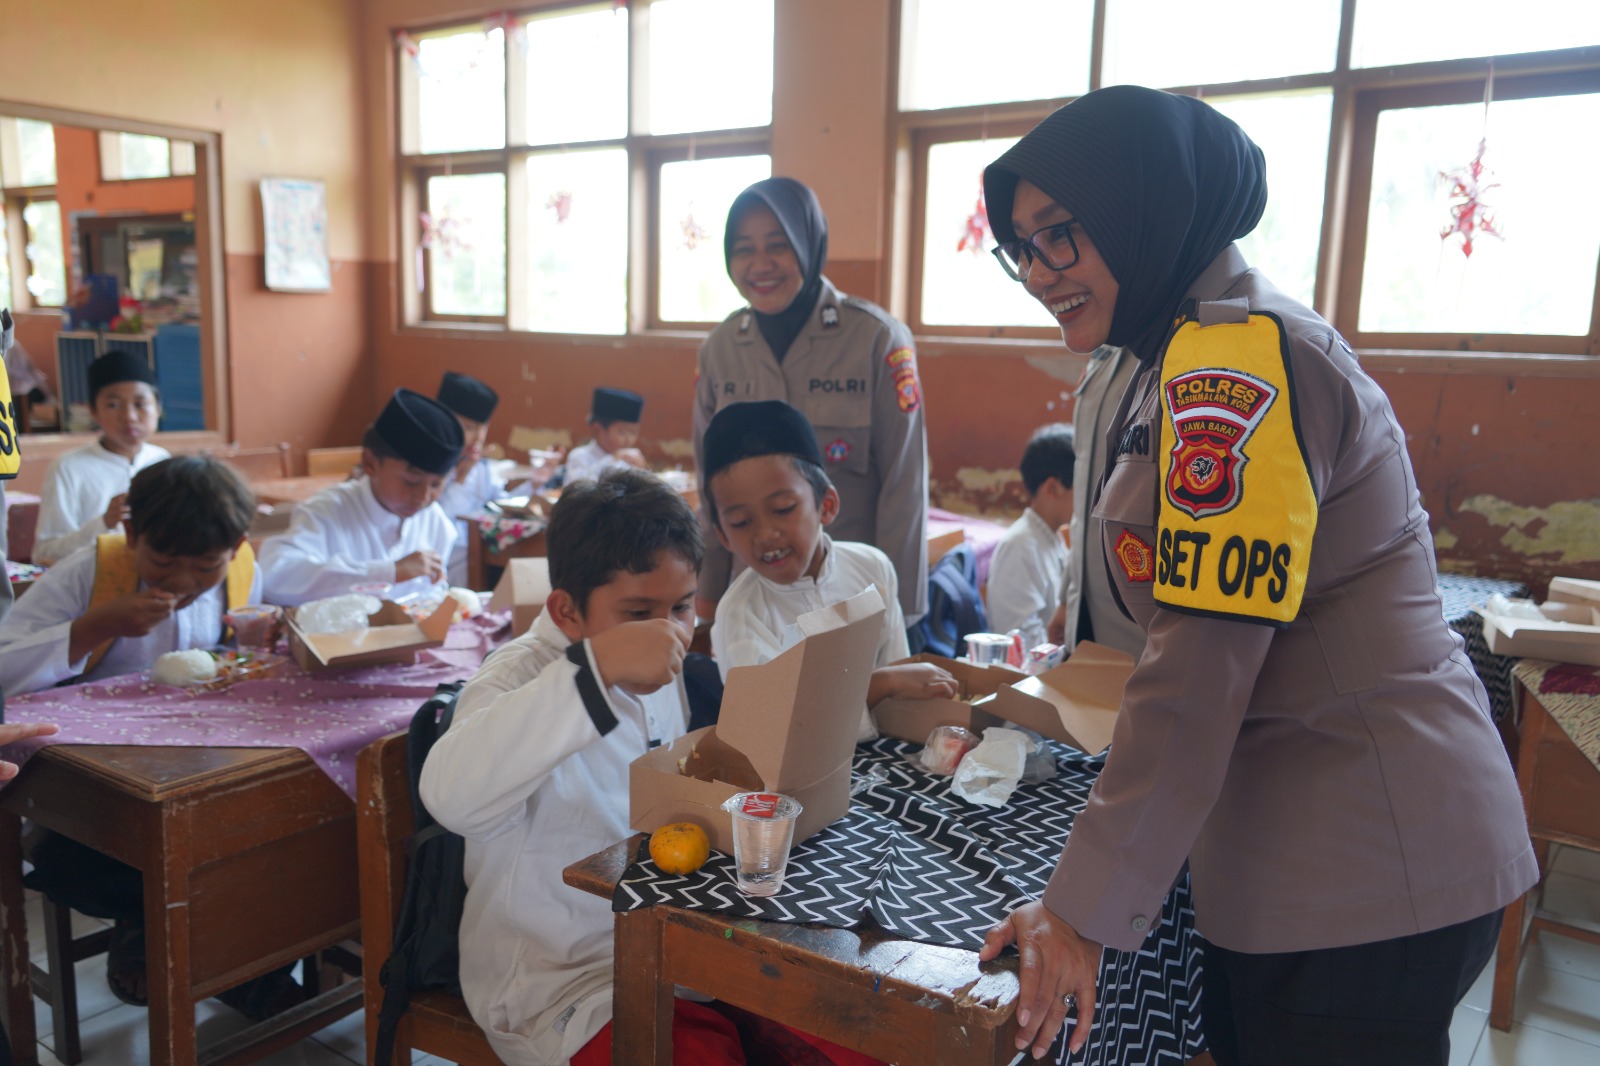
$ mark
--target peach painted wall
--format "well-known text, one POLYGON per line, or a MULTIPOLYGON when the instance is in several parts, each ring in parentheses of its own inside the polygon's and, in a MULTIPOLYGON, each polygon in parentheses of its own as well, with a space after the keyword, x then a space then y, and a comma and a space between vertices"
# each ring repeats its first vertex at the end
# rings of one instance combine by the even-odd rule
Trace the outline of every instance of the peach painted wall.
MULTIPOLYGON (((298 451, 339 435, 351 408, 365 408, 373 387, 367 332, 366 218, 362 201, 368 173, 363 134, 362 50, 359 45, 361 0, 278 0, 271 4, 146 0, 131 6, 121 0, 17 0, 6 5, 4 37, 28 46, 8 48, 0 70, 0 99, 220 134, 221 215, 232 381, 229 397, 235 438, 249 446, 289 440, 298 451), (328 294, 284 295, 264 290, 258 183, 265 176, 311 177, 326 182, 335 284, 328 294)), ((34 356, 54 360, 47 347, 34 356)))

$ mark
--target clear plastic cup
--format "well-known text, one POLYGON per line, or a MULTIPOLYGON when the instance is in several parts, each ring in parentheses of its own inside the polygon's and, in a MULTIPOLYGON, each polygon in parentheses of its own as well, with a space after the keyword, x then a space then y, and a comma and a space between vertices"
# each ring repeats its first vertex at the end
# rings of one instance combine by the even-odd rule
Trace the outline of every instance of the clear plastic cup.
POLYGON ((973 633, 966 637, 968 652, 968 661, 977 665, 1005 665, 1012 646, 1012 640, 1008 635, 992 633, 973 633))
POLYGON ((746 793, 735 794, 722 805, 732 816, 737 889, 749 896, 772 896, 781 891, 794 832, 795 821, 803 806, 791 797, 774 793, 746 793))
POLYGON ((273 648, 280 634, 282 621, 282 609, 276 606, 260 604, 256 605, 244 605, 228 610, 224 621, 234 629, 239 650, 251 649, 269 651, 273 648))

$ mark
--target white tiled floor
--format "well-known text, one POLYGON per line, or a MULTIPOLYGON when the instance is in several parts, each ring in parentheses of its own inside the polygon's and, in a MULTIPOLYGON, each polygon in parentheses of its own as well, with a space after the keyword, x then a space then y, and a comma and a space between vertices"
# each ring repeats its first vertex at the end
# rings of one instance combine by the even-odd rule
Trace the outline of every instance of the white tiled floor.
MULTIPOLYGON (((1521 968, 1512 1031, 1506 1034, 1487 1028, 1493 965, 1492 961, 1458 1008, 1452 1026, 1451 1066, 1591 1066, 1600 1061, 1600 948, 1560 936, 1543 936, 1531 947, 1521 968)), ((147 1062, 146 1011, 119 1003, 106 988, 104 955, 79 963, 78 978, 84 1066, 144 1066, 147 1062)), ((1600 855, 1567 848, 1557 852, 1547 884, 1545 905, 1560 913, 1600 922, 1600 855)), ((266 1066, 346 1066, 365 1063, 364 1019, 358 1014, 347 1017, 298 1044, 260 1061, 266 1066)), ((198 1026, 202 1046, 244 1026, 243 1017, 213 1000, 199 1007, 198 1026)), ((41 1066, 61 1066, 53 1054, 48 1011, 36 1001, 41 1066)), ((43 959, 43 933, 36 899, 29 898, 30 943, 35 959, 43 959)), ((443 1059, 417 1054, 413 1066, 443 1066, 443 1059)), ((84 932, 95 925, 94 920, 75 915, 84 932)))

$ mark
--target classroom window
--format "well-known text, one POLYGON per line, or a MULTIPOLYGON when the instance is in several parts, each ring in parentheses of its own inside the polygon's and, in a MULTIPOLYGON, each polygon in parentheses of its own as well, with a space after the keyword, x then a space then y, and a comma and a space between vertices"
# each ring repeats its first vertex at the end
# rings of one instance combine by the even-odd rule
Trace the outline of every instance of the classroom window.
POLYGON ((1196 95, 1236 121, 1264 151, 1269 195, 1262 219, 1239 245, 1251 264, 1288 294, 1317 308, 1358 348, 1600 354, 1600 217, 1587 210, 1581 189, 1599 160, 1600 92, 1600 6, 1587 0, 1530 0, 1509 16, 1503 4, 1468 0, 1447 12, 1421 0, 1217 0, 1200 15, 1184 0, 1109 0, 1032 6, 1027 0, 992 0, 978 26, 969 6, 952 0, 900 0, 900 74, 895 150, 897 187, 909 193, 895 238, 910 276, 892 289, 895 307, 918 333, 1044 339, 1055 332, 1017 285, 973 249, 993 246, 978 200, 980 170, 1070 96, 1111 84, 1141 84, 1196 95), (1451 179, 1470 168, 1481 140, 1488 168, 1476 199, 1451 195, 1451 179), (1498 233, 1476 233, 1470 257, 1462 253, 1458 216, 1484 208, 1498 233), (996 28, 1007 44, 974 57, 967 42, 996 28))
POLYGON ((50 123, 29 119, 0 117, 0 174, 6 187, 36 187, 53 186, 56 182, 56 168, 54 128, 50 123))
POLYGON ((699 323, 719 320, 743 303, 728 275, 723 251, 727 210, 740 190, 771 175, 771 160, 766 154, 668 162, 659 167, 659 193, 656 212, 660 269, 657 273, 659 318, 666 323, 699 323))
POLYGON ((26 286, 36 306, 61 306, 66 300, 66 280, 62 220, 59 204, 54 200, 35 200, 24 205, 22 215, 26 232, 26 256, 29 268, 26 286))
POLYGON ((192 142, 174 141, 162 137, 122 132, 102 131, 99 136, 101 181, 110 181, 194 175, 194 146, 192 142))
POLYGON ((481 23, 398 34, 401 165, 410 178, 401 229, 417 250, 407 263, 416 283, 405 313, 412 322, 464 320, 511 329, 574 334, 615 334, 662 325, 700 327, 724 318, 739 303, 722 267, 721 226, 730 201, 743 186, 771 173, 767 150, 772 110, 773 1, 769 0, 638 0, 625 6, 609 0, 493 16, 481 23), (738 55, 736 91, 730 91, 728 64, 707 63, 707 55, 738 55), (693 236, 699 226, 709 234, 704 250, 693 236), (448 235, 471 232, 464 249, 448 235))

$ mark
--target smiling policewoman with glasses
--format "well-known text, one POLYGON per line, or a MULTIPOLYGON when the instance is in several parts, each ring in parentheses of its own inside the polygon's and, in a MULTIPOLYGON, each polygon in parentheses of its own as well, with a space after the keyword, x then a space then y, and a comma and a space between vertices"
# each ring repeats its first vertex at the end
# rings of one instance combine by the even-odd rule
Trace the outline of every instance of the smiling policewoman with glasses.
POLYGON ((1056 317, 1068 349, 1085 354, 1106 343, 1128 347, 1141 362, 1107 438, 1108 469, 1095 494, 1088 537, 1127 614, 1146 631, 1147 645, 1126 688, 1108 760, 1041 900, 1019 908, 988 935, 985 959, 1014 942, 1022 955, 1019 1046, 1041 1056, 1075 1006, 1074 1049, 1088 1036, 1100 948, 1137 950, 1187 860, 1204 954, 1203 1031, 1218 1064, 1446 1064, 1451 1013, 1492 952, 1501 909, 1538 878, 1515 782, 1472 666, 1443 620, 1429 530, 1400 430, 1386 397, 1331 326, 1251 269, 1235 245, 1260 219, 1267 195, 1263 152, 1232 122, 1200 101, 1129 85, 1095 91, 1056 112, 985 170, 986 203, 1001 265, 1056 317))

